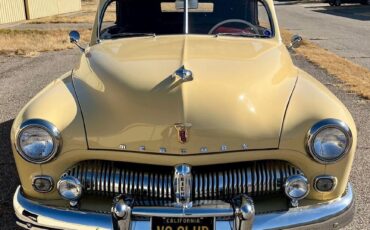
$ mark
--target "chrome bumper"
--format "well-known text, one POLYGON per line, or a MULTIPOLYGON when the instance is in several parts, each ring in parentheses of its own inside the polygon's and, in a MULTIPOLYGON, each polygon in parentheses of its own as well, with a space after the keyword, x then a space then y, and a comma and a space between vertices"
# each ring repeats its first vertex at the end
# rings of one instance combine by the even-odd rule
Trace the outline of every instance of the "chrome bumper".
MULTIPOLYGON (((332 201, 303 207, 293 208, 287 211, 266 214, 256 215, 253 224, 253 229, 284 229, 288 228, 307 229, 336 229, 346 225, 352 220, 355 211, 354 198, 350 184, 349 184, 346 194, 342 197, 332 201)), ((13 202, 15 213, 18 219, 18 224, 22 227, 32 229, 113 229, 113 220, 112 215, 56 208, 42 205, 28 199, 22 194, 21 187, 18 187, 14 196, 13 202)), ((227 216, 233 214, 233 210, 225 208, 217 210, 213 213, 206 213, 204 209, 191 208, 187 213, 179 212, 179 210, 170 208, 166 209, 152 208, 132 208, 132 216, 184 216, 188 217, 197 216, 227 216)), ((151 229, 151 222, 143 220, 140 221, 132 220, 130 224, 132 229, 151 229)), ((232 221, 217 221, 215 223, 215 229, 231 229, 233 225, 232 221)))

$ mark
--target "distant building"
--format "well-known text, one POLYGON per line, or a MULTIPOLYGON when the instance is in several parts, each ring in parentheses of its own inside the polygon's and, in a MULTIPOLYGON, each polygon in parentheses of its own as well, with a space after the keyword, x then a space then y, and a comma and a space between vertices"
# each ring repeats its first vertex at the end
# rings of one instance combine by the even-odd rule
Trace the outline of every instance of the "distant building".
POLYGON ((81 0, 0 0, 0 24, 32 19, 61 14, 78 11, 81 10, 81 0))

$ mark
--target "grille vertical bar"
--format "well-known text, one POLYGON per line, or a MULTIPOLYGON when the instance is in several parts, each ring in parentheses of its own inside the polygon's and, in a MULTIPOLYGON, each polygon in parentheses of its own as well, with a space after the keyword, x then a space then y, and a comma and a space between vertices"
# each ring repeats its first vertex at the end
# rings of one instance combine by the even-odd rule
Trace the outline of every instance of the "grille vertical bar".
MULTIPOLYGON (((139 165, 124 164, 119 162, 99 161, 84 161, 67 170, 65 174, 77 177, 83 185, 85 194, 91 194, 112 197, 119 194, 124 194, 133 196, 139 202, 149 202, 149 205, 161 205, 167 203, 172 202, 174 198, 173 189, 173 171, 170 167, 166 167, 139 165)), ((300 170, 288 163, 283 161, 257 161, 235 164, 205 166, 193 167, 193 200, 228 200, 241 193, 246 193, 251 196, 259 196, 282 192, 285 179, 291 175, 302 174, 300 170)))

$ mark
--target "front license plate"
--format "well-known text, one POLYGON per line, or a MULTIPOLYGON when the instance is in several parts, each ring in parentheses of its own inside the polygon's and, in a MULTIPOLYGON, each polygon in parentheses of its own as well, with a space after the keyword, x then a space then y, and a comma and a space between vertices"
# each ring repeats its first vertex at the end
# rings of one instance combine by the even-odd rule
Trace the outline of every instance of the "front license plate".
POLYGON ((214 228, 214 218, 212 217, 194 218, 181 218, 161 217, 152 217, 152 230, 213 230, 214 228))

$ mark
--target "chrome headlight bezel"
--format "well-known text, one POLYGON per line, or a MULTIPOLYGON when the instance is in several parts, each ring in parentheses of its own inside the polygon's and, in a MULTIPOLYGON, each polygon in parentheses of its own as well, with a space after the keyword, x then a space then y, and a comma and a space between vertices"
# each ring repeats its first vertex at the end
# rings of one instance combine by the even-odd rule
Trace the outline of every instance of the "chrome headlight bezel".
POLYGON ((65 175, 61 177, 57 184, 57 189, 60 196, 64 199, 70 201, 77 201, 81 198, 83 191, 83 187, 80 181, 80 180, 75 177, 67 175, 65 175), (77 192, 77 194, 73 194, 72 193, 71 191, 67 189, 63 191, 61 191, 62 189, 66 184, 73 185, 77 192), (73 195, 71 196, 70 196, 71 194, 73 195))
POLYGON ((352 133, 348 125, 342 121, 337 119, 333 119, 332 118, 328 119, 325 119, 320 121, 313 125, 311 129, 308 132, 306 139, 306 147, 307 151, 311 156, 313 159, 322 164, 332 164, 337 162, 348 154, 352 146, 353 138, 352 133), (322 158, 320 155, 316 153, 314 147, 314 143, 315 139, 320 132, 329 128, 336 129, 343 133, 344 134, 346 138, 347 144, 342 153, 336 157, 330 160, 322 158))
POLYGON ((51 123, 45 120, 39 119, 30 119, 22 123, 17 133, 16 137, 15 146, 17 151, 22 158, 27 161, 31 163, 37 164, 41 164, 46 163, 52 160, 56 155, 59 151, 62 143, 62 140, 61 135, 58 129, 51 123), (23 132, 30 128, 37 128, 42 129, 48 133, 51 137, 53 142, 53 147, 52 151, 48 154, 48 156, 41 159, 36 159, 32 158, 22 150, 20 143, 20 138, 23 132))
POLYGON ((288 197, 294 200, 299 200, 303 199, 309 194, 310 190, 310 185, 307 178, 304 176, 300 174, 296 174, 298 175, 293 175, 287 178, 284 184, 284 191, 287 196, 288 197), (289 193, 289 189, 290 189, 292 184, 297 183, 295 182, 300 182, 304 184, 306 190, 305 191, 302 195, 298 196, 293 196, 289 193))

